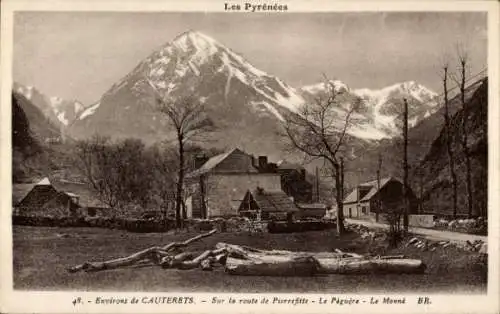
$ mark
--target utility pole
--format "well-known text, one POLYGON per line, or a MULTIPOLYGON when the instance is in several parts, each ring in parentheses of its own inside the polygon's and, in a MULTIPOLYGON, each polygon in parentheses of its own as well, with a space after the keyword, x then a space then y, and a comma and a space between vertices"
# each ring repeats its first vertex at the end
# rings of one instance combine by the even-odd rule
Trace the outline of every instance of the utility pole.
POLYGON ((380 186, 381 175, 382 157, 380 153, 379 152, 378 158, 377 177, 377 199, 376 218, 376 222, 380 221, 379 220, 379 212, 381 212, 382 202, 381 203, 380 186))
POLYGON ((340 187, 336 194, 339 199, 338 203, 339 205, 337 209, 337 229, 339 236, 343 234, 345 230, 344 227, 343 203, 344 199, 344 194, 343 190, 344 186, 344 161, 343 157, 340 157, 340 166, 338 171, 340 172, 338 177, 339 181, 340 181, 338 186, 340 187))
POLYGON ((404 200, 404 207, 403 224, 405 232, 408 232, 409 219, 408 215, 409 215, 408 189, 408 130, 408 103, 406 98, 404 98, 403 134, 404 142, 403 162, 404 180, 403 194, 404 200))
POLYGON ((318 204, 320 200, 319 185, 320 187, 319 180, 319 170, 317 166, 316 166, 315 171, 315 175, 316 179, 315 182, 316 194, 315 196, 316 200, 315 200, 318 204))

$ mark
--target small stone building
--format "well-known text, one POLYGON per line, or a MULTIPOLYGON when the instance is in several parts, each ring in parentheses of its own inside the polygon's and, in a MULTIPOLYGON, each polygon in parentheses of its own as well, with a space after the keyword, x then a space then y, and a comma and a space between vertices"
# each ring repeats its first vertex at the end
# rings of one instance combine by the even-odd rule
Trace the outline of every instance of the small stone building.
MULTIPOLYGON (((403 210, 404 206, 404 187, 402 182, 392 177, 387 177, 380 180, 380 189, 379 189, 377 180, 375 180, 361 184, 352 190, 344 200, 343 207, 344 217, 349 218, 360 218, 365 219, 374 217, 378 211, 379 214, 387 213, 388 211, 403 210)), ((417 214, 418 206, 418 202, 412 190, 409 190, 410 210, 410 214, 417 214)))
POLYGON ((13 206, 15 215, 42 216, 67 217, 65 216, 94 216, 107 215, 110 208, 95 197, 90 187, 83 183, 72 182, 60 180, 49 180, 49 178, 45 178, 35 184, 22 184, 13 186, 13 206))

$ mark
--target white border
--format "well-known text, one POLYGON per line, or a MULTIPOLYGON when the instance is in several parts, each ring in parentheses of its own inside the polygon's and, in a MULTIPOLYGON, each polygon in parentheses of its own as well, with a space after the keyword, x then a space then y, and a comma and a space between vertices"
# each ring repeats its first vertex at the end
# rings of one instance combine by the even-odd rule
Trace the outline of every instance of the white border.
MULTIPOLYGON (((172 293, 126 293, 35 292, 12 291, 12 228, 10 223, 11 203, 11 109, 10 104, 12 77, 13 11, 73 11, 170 12, 223 12, 224 1, 144 1, 134 0, 112 1, 63 1, 3 0, 2 4, 1 19, 1 87, 0 128, 1 191, 0 236, 1 252, 0 313, 27 313, 40 312, 63 313, 79 312, 90 313, 127 313, 146 312, 150 313, 205 312, 224 313, 243 312, 248 313, 263 312, 272 313, 276 312, 299 313, 331 312, 394 313, 498 313, 499 309, 499 234, 499 196, 500 189, 498 172, 500 168, 498 149, 499 137, 498 122, 500 118, 499 94, 499 3, 494 1, 360 1, 267 1, 273 3, 287 4, 289 12, 370 11, 488 11, 488 23, 489 129, 489 268, 488 295, 439 295, 431 294, 432 304, 424 306, 415 306, 417 297, 426 295, 406 295, 409 304, 402 306, 386 305, 334 306, 315 305, 299 306, 259 305, 245 306, 231 305, 221 306, 208 304, 186 305, 152 305, 100 306, 93 304, 74 308, 71 302, 77 295, 89 300, 96 297, 158 296, 179 295, 172 293)), ((180 295, 192 295, 198 299, 210 296, 229 296, 238 297, 242 294, 198 294, 180 293, 180 295)), ((291 297, 302 296, 316 299, 320 294, 286 294, 291 297)), ((244 3, 244 1, 227 1, 233 3, 244 3)), ((333 294, 322 294, 330 298, 333 294)), ((266 1, 248 1, 261 3, 266 1)))

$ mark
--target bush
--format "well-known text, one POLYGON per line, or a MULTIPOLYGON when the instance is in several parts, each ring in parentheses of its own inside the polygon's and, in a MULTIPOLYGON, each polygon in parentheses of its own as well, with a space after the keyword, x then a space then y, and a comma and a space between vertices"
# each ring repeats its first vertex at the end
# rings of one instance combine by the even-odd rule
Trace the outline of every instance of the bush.
POLYGON ((389 209, 387 213, 385 214, 385 218, 389 225, 389 229, 387 233, 387 238, 388 244, 390 248, 396 248, 402 241, 404 237, 402 226, 401 227, 402 214, 401 210, 397 209, 389 209))

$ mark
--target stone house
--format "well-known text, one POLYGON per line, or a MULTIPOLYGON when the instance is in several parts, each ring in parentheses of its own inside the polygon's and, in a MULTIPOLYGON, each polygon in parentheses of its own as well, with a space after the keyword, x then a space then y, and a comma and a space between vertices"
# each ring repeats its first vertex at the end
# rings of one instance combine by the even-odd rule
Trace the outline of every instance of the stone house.
MULTIPOLYGON (((404 202, 403 183, 399 180, 392 177, 388 177, 380 179, 380 188, 379 190, 377 180, 362 183, 352 190, 344 200, 343 207, 344 217, 349 218, 363 218, 361 219, 373 218, 377 213, 382 214, 392 210, 403 210, 404 206, 404 202)), ((410 214, 415 214, 418 210, 418 204, 416 196, 410 188, 409 194, 410 204, 410 214)))
POLYGON ((247 191, 252 191, 259 187, 267 191, 281 191, 281 187, 280 174, 275 170, 275 165, 268 163, 266 156, 259 156, 257 159, 237 148, 228 152, 217 155, 209 159, 202 157, 198 157, 195 161, 195 170, 186 176, 186 188, 187 192, 186 207, 187 218, 202 218, 232 216, 239 215, 238 209, 247 191))

